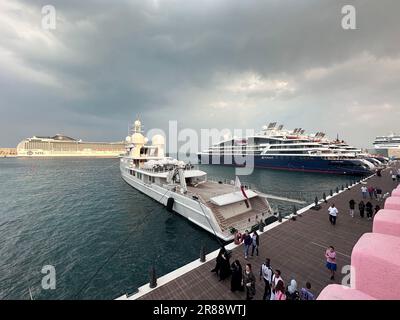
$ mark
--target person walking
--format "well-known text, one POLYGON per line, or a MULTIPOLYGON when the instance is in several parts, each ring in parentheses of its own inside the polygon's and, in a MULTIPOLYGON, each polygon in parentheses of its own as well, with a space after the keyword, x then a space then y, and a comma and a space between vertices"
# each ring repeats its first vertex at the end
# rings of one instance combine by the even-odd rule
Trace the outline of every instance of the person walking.
POLYGON ((329 220, 331 224, 331 225, 335 225, 336 223, 337 216, 339 212, 338 211, 336 207, 335 208, 335 204, 332 204, 331 207, 330 206, 328 210, 329 214, 329 220))
POLYGON ((369 196, 372 201, 374 193, 374 188, 371 186, 369 186, 368 189, 369 196))
POLYGON ((376 190, 377 200, 380 201, 382 200, 382 193, 383 193, 381 188, 379 187, 377 187, 376 190))
POLYGON ((290 285, 287 287, 286 294, 286 299, 289 300, 300 300, 299 291, 298 293, 297 287, 297 283, 295 279, 293 279, 290 281, 290 285))
POLYGON ((258 231, 254 231, 253 235, 252 236, 252 251, 251 256, 255 255, 254 254, 254 251, 256 251, 256 254, 258 257, 259 253, 259 236, 257 232, 258 231))
POLYGON ((367 219, 370 220, 372 219, 373 211, 373 207, 372 203, 368 201, 366 204, 366 209, 367 219))
MULTIPOLYGON (((281 276, 281 271, 277 269, 277 270, 274 271, 274 276, 273 274, 272 280, 271 293, 270 300, 275 300, 276 287, 279 281, 282 281, 284 285, 284 281, 281 276)), ((283 288, 284 286, 283 284, 283 288)))
POLYGON ((265 287, 263 296, 263 300, 269 300, 271 295, 271 290, 273 273, 272 269, 270 265, 270 259, 266 257, 265 263, 262 264, 260 270, 260 280, 264 279, 265 287))
POLYGON ((365 206, 364 202, 361 200, 358 206, 359 207, 360 217, 363 218, 364 218, 365 206))
POLYGON ((230 257, 228 252, 225 250, 224 254, 221 256, 219 274, 219 281, 225 280, 227 278, 231 275, 230 257))
POLYGON ((275 288, 275 299, 273 300, 286 300, 285 290, 284 283, 282 280, 279 280, 275 288))
POLYGON ((367 197, 368 188, 364 185, 361 187, 361 190, 363 199, 366 199, 367 197))
POLYGON ((315 298, 311 291, 311 284, 312 283, 308 282, 306 283, 306 287, 301 289, 300 292, 300 300, 314 300, 315 298))
POLYGON ((248 230, 246 230, 244 236, 243 234, 244 251, 245 259, 249 258, 248 257, 250 247, 252 244, 252 238, 249 234, 248 230))
POLYGON ((220 250, 216 259, 216 264, 214 268, 214 269, 211 270, 211 272, 216 272, 217 275, 219 275, 219 271, 220 271, 223 260, 222 256, 224 255, 226 251, 225 247, 222 247, 220 250))
POLYGON ((231 268, 232 273, 231 282, 231 290, 232 292, 239 291, 243 291, 242 280, 243 272, 242 267, 239 260, 236 260, 232 263, 231 268))
POLYGON ((355 202, 352 198, 349 202, 350 214, 351 217, 354 218, 354 216, 355 202))
POLYGON ((332 280, 334 280, 335 272, 337 268, 336 257, 336 253, 333 246, 331 246, 326 250, 325 254, 326 262, 326 266, 327 268, 330 272, 331 277, 329 278, 332 280))
POLYGON ((254 275, 252 271, 251 264, 247 263, 249 264, 246 264, 246 267, 243 279, 243 284, 246 289, 246 300, 251 300, 253 299, 256 292, 255 282, 256 280, 254 275))

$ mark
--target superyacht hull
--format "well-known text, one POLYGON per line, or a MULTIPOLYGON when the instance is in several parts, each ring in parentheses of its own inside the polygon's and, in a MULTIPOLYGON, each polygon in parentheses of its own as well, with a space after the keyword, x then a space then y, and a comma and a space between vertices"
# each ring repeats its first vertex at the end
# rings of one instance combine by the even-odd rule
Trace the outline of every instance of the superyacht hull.
MULTIPOLYGON (((354 160, 348 159, 340 159, 336 160, 328 159, 324 159, 320 157, 283 156, 277 156, 255 155, 254 158, 254 167, 259 168, 290 171, 322 173, 327 174, 350 175, 367 175, 371 173, 371 171, 359 166, 354 160)), ((237 166, 243 166, 243 164, 235 162, 235 158, 228 156, 208 155, 204 154, 198 154, 199 161, 204 164, 226 165, 237 166)))
POLYGON ((169 197, 174 199, 173 203, 172 210, 196 225, 213 234, 224 241, 229 241, 233 239, 233 235, 228 235, 222 232, 210 209, 206 206, 195 200, 168 189, 155 184, 148 184, 133 176, 126 172, 124 168, 121 165, 121 175, 124 181, 129 185, 163 205, 167 206, 169 197))

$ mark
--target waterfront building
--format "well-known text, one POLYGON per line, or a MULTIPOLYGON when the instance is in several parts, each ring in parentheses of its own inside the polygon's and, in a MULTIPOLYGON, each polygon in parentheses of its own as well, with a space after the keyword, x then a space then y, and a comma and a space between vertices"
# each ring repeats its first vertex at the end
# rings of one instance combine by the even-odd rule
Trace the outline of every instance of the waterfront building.
POLYGON ((0 157, 15 157, 17 154, 16 148, 0 148, 0 157))

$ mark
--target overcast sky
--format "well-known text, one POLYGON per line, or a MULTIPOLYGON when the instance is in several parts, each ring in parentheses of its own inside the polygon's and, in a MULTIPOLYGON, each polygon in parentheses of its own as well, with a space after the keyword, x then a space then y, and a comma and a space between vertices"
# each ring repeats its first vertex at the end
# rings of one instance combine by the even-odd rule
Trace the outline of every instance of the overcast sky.
POLYGON ((164 0, 69 1, 0 0, 0 146, 14 146, 25 137, 61 133, 84 140, 105 141, 122 140, 126 135, 128 126, 138 114, 147 128, 167 129, 169 120, 177 120, 180 128, 259 128, 266 123, 276 121, 290 128, 301 127, 309 132, 324 131, 334 137, 338 134, 352 144, 369 148, 376 135, 400 132, 400 1, 378 0, 347 1, 319 0, 258 0, 164 0), (356 7, 357 30, 344 30, 341 26, 341 7, 350 3, 356 7), (41 7, 51 3, 57 10, 56 30, 44 30, 41 26, 41 7))

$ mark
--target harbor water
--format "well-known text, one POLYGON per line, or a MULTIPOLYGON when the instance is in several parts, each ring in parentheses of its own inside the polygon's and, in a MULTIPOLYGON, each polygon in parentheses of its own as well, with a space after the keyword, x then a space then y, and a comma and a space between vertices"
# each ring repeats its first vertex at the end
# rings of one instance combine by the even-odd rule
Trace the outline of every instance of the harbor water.
MULTIPOLYGON (((79 158, 41 159, 0 158, 0 299, 30 299, 30 291, 34 299, 114 299, 148 282, 149 278, 149 269, 153 264, 159 277, 199 257, 200 248, 204 245, 208 252, 218 248, 219 242, 213 236, 176 214, 170 213, 161 205, 129 186, 120 177, 118 159, 83 159, 79 158), (42 288, 43 266, 54 266, 56 276, 56 288, 46 290, 42 288)), ((265 170, 255 170, 253 175, 241 177, 242 184, 256 185, 257 189, 265 193, 305 200, 310 203, 324 192, 328 195, 330 190, 349 182, 355 177, 265 170)), ((201 169, 207 171, 210 176, 231 180, 235 179, 235 169, 231 167, 201 165, 201 169)), ((290 214, 294 204, 270 200, 271 204, 283 214, 290 214)))

